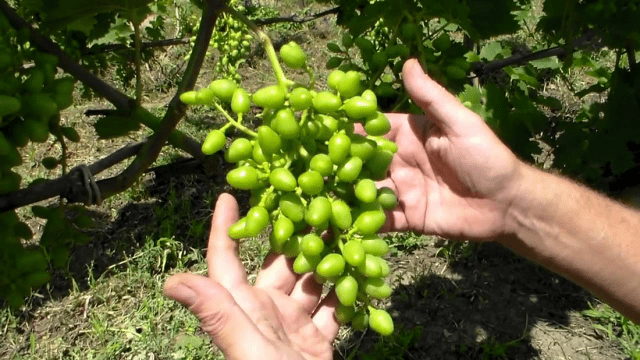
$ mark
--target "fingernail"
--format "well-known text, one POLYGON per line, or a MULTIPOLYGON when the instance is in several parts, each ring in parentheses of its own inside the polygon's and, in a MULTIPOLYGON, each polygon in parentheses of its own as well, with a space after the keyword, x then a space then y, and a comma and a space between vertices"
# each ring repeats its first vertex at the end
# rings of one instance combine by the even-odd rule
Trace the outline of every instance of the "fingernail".
POLYGON ((190 288, 182 283, 179 283, 171 288, 168 295, 175 300, 179 302, 183 305, 187 307, 191 306, 195 303, 197 294, 190 288))

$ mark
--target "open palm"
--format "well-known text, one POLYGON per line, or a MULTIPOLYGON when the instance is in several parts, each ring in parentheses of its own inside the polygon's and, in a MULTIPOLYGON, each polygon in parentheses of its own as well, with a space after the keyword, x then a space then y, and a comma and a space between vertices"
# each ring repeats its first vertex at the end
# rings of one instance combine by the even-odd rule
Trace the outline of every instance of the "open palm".
POLYGON ((227 359, 332 359, 332 345, 339 328, 334 316, 337 299, 333 293, 322 299, 322 285, 316 283, 311 274, 299 275, 293 272, 291 262, 281 255, 269 254, 254 286, 249 283, 244 267, 238 257, 238 243, 227 236, 227 230, 238 218, 238 204, 230 194, 222 194, 218 199, 214 213, 207 255, 209 277, 190 274, 179 274, 170 278, 165 285, 165 293, 189 308, 200 319, 202 329, 210 335, 214 343, 224 352, 227 359))
POLYGON ((379 185, 391 187, 398 196, 400 206, 392 212, 386 230, 409 230, 455 238, 486 239, 503 233, 505 228, 504 220, 508 209, 508 198, 518 191, 521 163, 513 154, 496 136, 479 116, 466 108, 452 95, 425 75, 416 60, 409 60, 405 65, 403 73, 406 88, 414 101, 425 111, 425 115, 387 114, 393 126, 387 137, 398 144, 399 149, 392 162, 388 178, 379 185))

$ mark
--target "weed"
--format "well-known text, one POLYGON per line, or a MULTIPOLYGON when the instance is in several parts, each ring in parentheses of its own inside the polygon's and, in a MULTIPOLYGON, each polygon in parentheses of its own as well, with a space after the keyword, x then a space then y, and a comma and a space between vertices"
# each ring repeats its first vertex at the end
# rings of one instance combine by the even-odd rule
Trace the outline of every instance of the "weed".
POLYGON ((631 321, 616 311, 608 305, 602 303, 595 305, 590 303, 590 309, 582 311, 582 315, 594 319, 597 323, 593 327, 605 333, 610 340, 617 341, 625 354, 634 360, 640 360, 640 325, 635 324, 631 321))

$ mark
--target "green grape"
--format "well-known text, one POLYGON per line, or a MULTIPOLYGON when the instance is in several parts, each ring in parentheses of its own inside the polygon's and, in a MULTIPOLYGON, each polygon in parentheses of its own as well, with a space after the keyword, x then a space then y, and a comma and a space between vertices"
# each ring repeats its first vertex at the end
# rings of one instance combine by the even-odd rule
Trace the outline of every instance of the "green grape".
POLYGON ((343 71, 339 70, 333 70, 329 75, 327 79, 327 83, 329 87, 333 90, 337 91, 338 89, 338 85, 341 81, 344 78, 345 74, 343 71))
POLYGON ((242 218, 237 222, 230 227, 228 231, 229 236, 233 239, 240 239, 246 237, 248 237, 248 231, 246 230, 247 220, 246 218, 242 218))
POLYGON ((258 143, 264 154, 269 156, 278 152, 281 148, 282 143, 279 135, 269 127, 263 125, 258 128, 258 143))
POLYGON ((374 181, 370 179, 362 179, 357 182, 355 189, 355 194, 357 198, 361 201, 365 203, 371 203, 377 200, 377 189, 376 185, 374 181))
POLYGON ((393 321, 390 315, 385 310, 375 309, 371 309, 368 321, 368 324, 370 328, 384 336, 387 336, 392 334, 394 330, 394 326, 393 321))
POLYGON ((337 172, 337 176, 340 181, 347 182, 349 183, 355 181, 359 176, 363 166, 363 161, 358 157, 354 157, 349 158, 344 164, 339 167, 337 172))
POLYGON ((312 99, 312 103, 315 110, 321 113, 325 114, 329 114, 334 112, 338 110, 342 106, 342 102, 339 97, 327 91, 324 91, 319 93, 312 99))
POLYGON ((369 325, 369 316, 364 310, 361 310, 357 311, 353 318, 351 323, 354 330, 361 331, 365 330, 369 325))
POLYGON ((310 195, 315 195, 319 193, 323 190, 324 184, 324 180, 322 176, 319 172, 313 170, 309 170, 298 177, 298 183, 303 193, 310 195))
POLYGON ((253 102, 258 106, 265 108, 277 109, 283 106, 285 102, 286 91, 282 86, 276 85, 272 85, 261 89, 255 92, 252 97, 253 102))
POLYGON ((269 223, 269 214, 265 208, 261 206, 254 206, 247 212, 245 230, 249 237, 255 237, 266 228, 269 223))
POLYGON ((293 69, 299 69, 305 66, 306 62, 306 55, 300 46, 292 41, 287 44, 283 45, 280 50, 280 55, 284 63, 289 67, 293 69))
POLYGON ((57 158, 52 157, 46 157, 42 159, 42 163, 43 165, 46 169, 51 170, 57 167, 59 163, 57 158))
POLYGON ((447 33, 442 33, 437 39, 433 40, 433 47, 438 51, 444 51, 448 50, 451 46, 451 39, 447 33))
POLYGON ((381 180, 385 178, 393 157, 393 153, 385 150, 376 150, 371 158, 365 163, 365 167, 371 171, 372 179, 375 180, 381 180))
POLYGON ((298 222, 304 219, 304 206, 301 199, 297 194, 293 193, 288 193, 283 195, 280 199, 279 204, 280 209, 283 214, 294 222, 298 222))
POLYGON ((250 98, 248 93, 243 89, 239 88, 234 91, 231 101, 231 108, 234 113, 239 114, 243 114, 249 111, 251 106, 250 98))
POLYGON ((377 71, 383 69, 387 66, 389 60, 386 53, 384 51, 380 51, 373 54, 370 60, 369 64, 371 69, 375 71, 377 71))
POLYGON ((391 130, 391 126, 390 122, 384 113, 380 112, 374 111, 367 116, 364 128, 368 135, 375 136, 381 136, 386 134, 391 130))
POLYGON ((297 183, 296 179, 293 175, 289 169, 283 168, 275 168, 269 175, 269 181, 272 186, 276 189, 282 191, 293 191, 297 187, 297 183))
POLYGON ((357 134, 353 134, 350 138, 351 138, 351 142, 349 154, 354 157, 359 157, 364 163, 373 155, 377 145, 375 141, 368 139, 361 135, 357 134))
POLYGON ((16 98, 11 96, 0 95, 0 117, 4 117, 8 115, 16 113, 20 110, 22 105, 20 101, 16 98))
POLYGON ((366 258, 366 254, 364 248, 360 242, 354 240, 350 240, 344 245, 342 250, 342 254, 347 263, 352 266, 356 267, 360 266, 364 263, 366 258))
POLYGON ((367 118, 378 113, 376 103, 367 100, 360 96, 354 96, 347 100, 342 107, 345 111, 348 117, 355 119, 360 119, 367 118))
POLYGON ((197 91, 196 91, 190 90, 192 91, 187 91, 181 94, 180 95, 180 100, 185 104, 190 105, 194 105, 199 104, 197 95, 197 91))
POLYGON ((376 233, 384 224, 386 220, 386 216, 384 211, 378 210, 371 210, 363 212, 358 216, 354 222, 354 226, 358 228, 358 233, 364 235, 370 235, 376 233))
POLYGON ((307 234, 302 238, 301 245, 301 252, 309 256, 316 256, 321 254, 324 249, 324 241, 318 235, 312 234, 307 234))
POLYGON ((249 140, 245 138, 238 138, 232 142, 225 154, 225 159, 227 162, 234 163, 251 158, 253 151, 253 146, 249 140))
POLYGON ((335 316, 339 324, 346 324, 350 322, 353 318, 355 314, 355 308, 353 305, 347 306, 343 305, 342 303, 338 303, 335 310, 335 316))
POLYGON ((338 133, 333 135, 329 141, 328 147, 330 160, 334 164, 342 164, 346 160, 350 150, 351 142, 350 138, 346 134, 338 133))
POLYGON ((352 224, 352 219, 351 212, 350 208, 348 204, 342 200, 336 200, 332 202, 331 207, 332 214, 331 217, 331 223, 338 227, 339 229, 344 230, 349 229, 352 224))
POLYGON ((272 123, 272 126, 280 136, 284 139, 294 139, 298 137, 300 132, 300 127, 291 109, 289 108, 284 108, 277 112, 274 120, 275 126, 272 123))
POLYGON ((328 155, 324 154, 317 154, 312 157, 310 164, 310 169, 318 172, 322 176, 330 176, 333 172, 333 163, 328 155))
POLYGON ((359 266, 357 268, 360 273, 368 278, 375 278, 380 277, 382 273, 382 269, 380 263, 377 261, 375 256, 370 254, 365 254, 365 261, 359 266))
POLYGON ((342 305, 347 306, 353 306, 356 301, 358 290, 358 283, 356 279, 352 276, 346 275, 337 280, 335 284, 335 291, 339 301, 342 305))
POLYGON ((226 143, 226 137, 223 131, 217 130, 213 130, 208 133, 205 139, 202 146, 202 152, 206 155, 211 155, 222 149, 226 143))
POLYGON ((378 195, 377 199, 382 208, 386 210, 392 210, 396 208, 398 204, 398 200, 396 195, 394 191, 387 187, 383 187, 378 190, 378 195))
POLYGON ((342 255, 335 253, 330 253, 323 258, 318 264, 316 268, 317 273, 325 278, 334 278, 340 276, 344 272, 346 263, 342 255))
POLYGON ((247 190, 255 189, 259 186, 257 169, 249 166, 243 166, 232 170, 228 173, 226 178, 228 183, 232 186, 238 189, 247 190))
POLYGON ((274 222, 273 226, 273 230, 271 234, 271 245, 274 250, 278 252, 282 251, 282 249, 287 240, 293 235, 294 231, 294 224, 290 219, 285 216, 280 216, 278 220, 274 222))
POLYGON ((310 202, 306 212, 304 216, 305 220, 308 224, 312 226, 317 227, 326 222, 330 219, 331 215, 331 202, 325 197, 321 196, 315 198, 310 202))
POLYGON ((456 80, 465 79, 467 76, 466 71, 456 65, 450 65, 445 68, 445 73, 448 78, 456 80))
POLYGON ((337 89, 340 94, 344 99, 348 99, 360 93, 361 92, 360 85, 361 73, 354 71, 349 71, 344 74, 340 81, 337 85, 337 89))
POLYGON ((213 90, 214 95, 221 101, 225 103, 230 103, 233 97, 234 92, 238 88, 235 82, 231 80, 227 79, 219 79, 212 82, 209 86, 210 89, 213 90))
POLYGON ((362 285, 362 287, 365 293, 370 296, 377 299, 383 299, 389 297, 391 294, 392 290, 388 284, 386 284, 382 278, 367 278, 362 285))
POLYGON ((305 88, 300 87, 295 89, 290 93, 289 100, 290 105, 293 110, 305 110, 312 106, 312 96, 310 91, 305 88))
POLYGON ((301 274, 314 271, 315 268, 320 261, 321 257, 317 255, 313 256, 308 256, 301 252, 297 256, 293 264, 293 269, 297 274, 301 274))

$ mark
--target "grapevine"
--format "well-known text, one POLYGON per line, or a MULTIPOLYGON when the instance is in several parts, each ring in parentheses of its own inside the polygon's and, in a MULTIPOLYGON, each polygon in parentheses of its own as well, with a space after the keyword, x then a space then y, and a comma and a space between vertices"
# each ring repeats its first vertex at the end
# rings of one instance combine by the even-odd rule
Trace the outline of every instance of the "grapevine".
MULTIPOLYGON (((230 79, 215 80, 208 87, 183 93, 180 99, 187 104, 210 106, 224 114, 228 121, 220 128, 211 131, 204 141, 202 151, 208 155, 222 150, 226 142, 225 131, 233 127, 247 135, 234 140, 225 152, 225 160, 238 165, 226 175, 228 183, 235 188, 251 192, 250 211, 229 229, 229 235, 235 239, 257 236, 271 225, 269 240, 273 251, 294 259, 293 270, 299 274, 313 272, 317 282, 333 284, 339 301, 336 316, 341 323, 351 323, 355 329, 371 328, 384 335, 393 333, 393 322, 387 311, 375 308, 374 299, 389 298, 392 288, 383 280, 389 273, 389 264, 381 257, 388 252, 387 243, 376 235, 386 221, 385 210, 393 209, 398 203, 394 192, 388 188, 377 189, 375 181, 384 179, 397 145, 383 137, 390 129, 389 119, 378 110, 376 94, 362 85, 363 74, 356 71, 333 70, 328 79, 329 91, 321 91, 293 82, 286 78, 269 39, 264 33, 258 32, 276 75, 277 83, 263 87, 251 95, 230 79), (253 104, 261 108, 262 123, 255 131, 242 125, 244 117, 253 104), (225 111, 223 104, 230 104, 232 114, 225 111)), ((306 68, 306 55, 298 44, 291 42, 280 48, 280 60, 291 69, 306 68)))
MULTIPOLYGON (((75 79, 57 75, 57 57, 40 52, 30 46, 28 31, 15 31, 4 16, 0 16, 0 195, 18 190, 22 182, 21 176, 12 169, 23 162, 18 149, 25 147, 29 142, 44 143, 52 136, 64 146, 65 139, 76 142, 80 140, 78 133, 73 128, 60 126, 60 111, 72 106, 75 79), (33 63, 33 67, 25 67, 26 63, 33 63)), ((55 267, 64 267, 68 258, 69 247, 82 235, 63 221, 63 209, 46 209, 34 206, 33 211, 37 216, 50 220, 40 241, 41 248, 25 248, 21 241, 31 239, 33 235, 29 227, 19 219, 15 211, 8 211, 0 214, 0 228, 4 229, 0 251, 0 293, 14 309, 21 306, 26 296, 49 281, 48 265, 51 260, 55 267)), ((52 169, 64 164, 64 156, 58 157, 48 156, 41 161, 46 169, 52 169)), ((81 218, 80 222, 87 222, 89 218, 81 218)))
MULTIPOLYGON (((244 62, 251 47, 251 41, 253 37, 250 33, 248 27, 228 13, 223 13, 218 19, 209 45, 211 49, 217 49, 220 54, 218 61, 216 61, 215 70, 219 76, 237 81, 241 80, 238 71, 238 67, 244 62)), ((245 9, 238 0, 231 0, 228 5, 239 12, 244 13, 245 9)), ((193 44, 195 37, 191 38, 193 44)), ((211 50, 207 54, 212 55, 211 50)))

